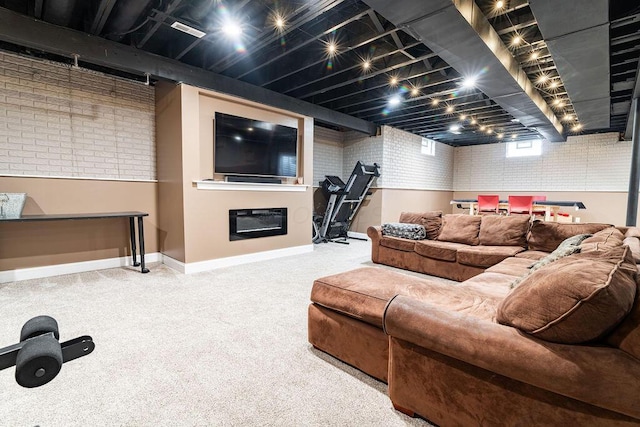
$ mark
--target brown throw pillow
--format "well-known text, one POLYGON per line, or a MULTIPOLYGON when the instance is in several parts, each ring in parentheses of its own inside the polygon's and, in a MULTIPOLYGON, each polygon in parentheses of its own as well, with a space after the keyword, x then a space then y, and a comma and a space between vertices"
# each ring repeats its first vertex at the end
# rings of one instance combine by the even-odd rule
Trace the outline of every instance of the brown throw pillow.
POLYGON ((443 223, 437 240, 450 242, 461 243, 471 245, 479 245, 479 240, 478 236, 482 217, 463 214, 447 214, 442 218, 443 223))
POLYGON ((522 281, 498 306, 497 319, 499 323, 517 328, 535 337, 548 341, 571 344, 583 343, 602 337, 614 328, 630 311, 634 303, 636 291, 636 268, 630 249, 624 245, 606 252, 579 253, 563 258, 536 271, 522 281))
POLYGON ((524 215, 505 216, 493 215, 487 215, 482 217, 479 234, 479 241, 481 245, 496 246, 517 246, 526 247, 526 237, 530 224, 530 215, 524 215))
POLYGON ((427 212, 401 212, 399 222, 402 223, 410 223, 422 225, 426 231, 426 238, 428 239, 435 240, 438 236, 442 223, 442 211, 429 211, 427 212))

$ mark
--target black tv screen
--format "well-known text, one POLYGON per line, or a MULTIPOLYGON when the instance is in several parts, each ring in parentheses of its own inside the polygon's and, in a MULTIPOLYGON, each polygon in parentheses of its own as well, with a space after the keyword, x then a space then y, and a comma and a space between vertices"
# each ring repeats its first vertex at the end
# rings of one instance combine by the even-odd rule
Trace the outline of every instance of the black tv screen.
POLYGON ((214 165, 214 172, 220 174, 254 175, 260 176, 297 177, 297 129, 287 126, 220 113, 216 113, 214 123, 214 165))

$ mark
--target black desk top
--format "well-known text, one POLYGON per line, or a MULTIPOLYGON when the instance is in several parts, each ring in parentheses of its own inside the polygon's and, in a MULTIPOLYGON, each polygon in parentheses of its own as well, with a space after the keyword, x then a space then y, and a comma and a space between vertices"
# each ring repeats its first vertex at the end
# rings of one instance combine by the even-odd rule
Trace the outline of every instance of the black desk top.
POLYGON ((126 212, 89 213, 73 214, 47 214, 23 215, 19 218, 0 218, 0 222, 4 221, 9 222, 27 222, 44 221, 67 220, 101 219, 128 217, 144 217, 149 215, 148 213, 136 211, 128 211, 126 212))

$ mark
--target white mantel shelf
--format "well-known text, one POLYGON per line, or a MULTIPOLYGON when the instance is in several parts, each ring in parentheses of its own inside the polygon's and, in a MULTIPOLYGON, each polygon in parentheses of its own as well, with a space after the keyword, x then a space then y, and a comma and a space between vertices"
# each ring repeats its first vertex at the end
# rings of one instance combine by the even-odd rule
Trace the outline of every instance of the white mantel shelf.
POLYGON ((308 185, 286 184, 249 183, 238 182, 212 181, 206 180, 208 181, 194 181, 197 189, 202 190, 240 191, 260 191, 283 192, 305 192, 309 186, 308 185))

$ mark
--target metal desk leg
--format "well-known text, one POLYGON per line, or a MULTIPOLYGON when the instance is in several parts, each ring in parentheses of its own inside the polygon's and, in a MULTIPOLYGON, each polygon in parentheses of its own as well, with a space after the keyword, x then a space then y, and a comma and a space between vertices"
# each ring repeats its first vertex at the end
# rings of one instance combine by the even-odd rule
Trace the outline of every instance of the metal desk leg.
POLYGON ((143 217, 139 215, 138 220, 139 243, 140 248, 141 264, 141 272, 144 273, 148 273, 149 271, 150 270, 145 267, 145 255, 144 240, 143 217))
POLYGON ((136 257, 136 239, 134 223, 134 217, 129 217, 130 229, 130 235, 132 254, 132 265, 134 266, 138 266, 141 264, 137 262, 136 257))

